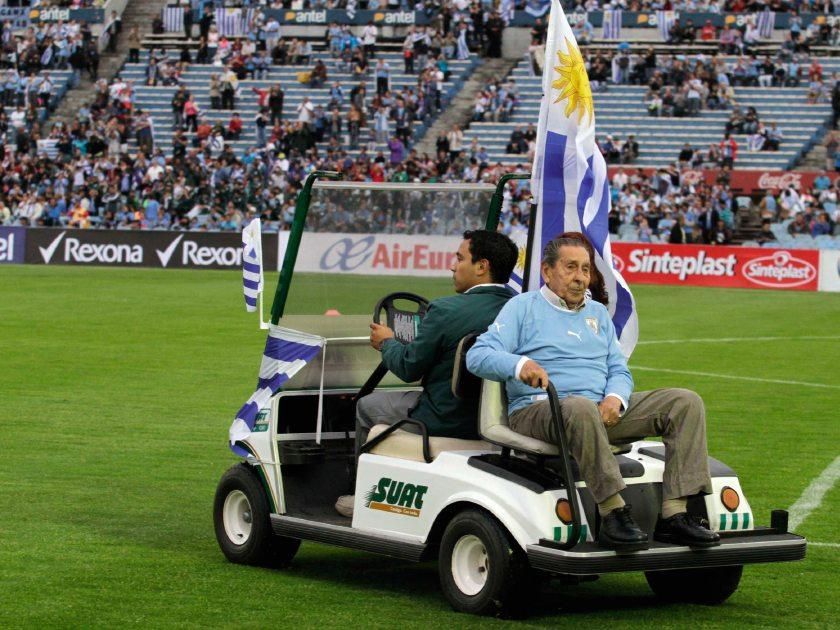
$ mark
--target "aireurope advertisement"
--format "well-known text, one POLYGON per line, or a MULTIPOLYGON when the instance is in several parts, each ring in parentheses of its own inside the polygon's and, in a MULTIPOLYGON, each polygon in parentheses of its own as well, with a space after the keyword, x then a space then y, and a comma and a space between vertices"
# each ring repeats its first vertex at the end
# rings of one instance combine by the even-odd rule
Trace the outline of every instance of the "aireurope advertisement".
POLYGON ((816 250, 796 250, 717 246, 679 245, 640 243, 612 243, 612 250, 615 264, 628 283, 679 284, 698 286, 817 291, 819 278, 820 252, 816 250))

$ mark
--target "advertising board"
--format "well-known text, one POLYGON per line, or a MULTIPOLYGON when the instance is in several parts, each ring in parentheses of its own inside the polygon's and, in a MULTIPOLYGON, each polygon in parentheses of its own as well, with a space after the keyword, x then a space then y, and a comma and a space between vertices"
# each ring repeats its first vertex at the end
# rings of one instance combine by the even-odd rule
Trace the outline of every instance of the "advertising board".
POLYGON ((378 275, 451 276, 450 268, 461 240, 461 236, 442 236, 373 234, 305 233, 302 239, 296 267, 296 271, 378 275))
POLYGON ((817 291, 820 265, 819 251, 717 246, 679 245, 644 243, 616 243, 612 244, 614 263, 629 284, 633 283, 764 289, 800 290, 817 291))
MULTIPOLYGON (((755 193, 766 190, 779 191, 792 185, 798 190, 809 190, 813 185, 816 178, 821 174, 817 171, 781 171, 756 169, 758 170, 735 170, 730 173, 730 185, 732 189, 750 193, 755 193)), ((715 183, 720 172, 716 169, 690 169, 682 172, 682 181, 689 184, 704 182, 710 185, 715 183)), ((610 167, 608 170, 610 178, 621 169, 628 175, 638 170, 632 167, 610 167)), ((656 169, 643 167, 642 171, 648 176, 656 169)), ((840 179, 835 175, 829 174, 829 178, 833 181, 840 179)))
POLYGON ((821 291, 840 292, 840 250, 821 250, 820 255, 819 290, 821 291))
POLYGON ((12 227, 0 226, 0 264, 18 264, 24 262, 24 255, 27 230, 22 227, 12 227))
MULTIPOLYGON (((234 232, 216 233, 194 232, 86 230, 50 229, 28 229, 24 258, 27 263, 36 264, 97 265, 172 268, 227 269, 241 268, 241 234, 234 232)), ((264 261, 276 260, 277 239, 264 237, 264 261)))

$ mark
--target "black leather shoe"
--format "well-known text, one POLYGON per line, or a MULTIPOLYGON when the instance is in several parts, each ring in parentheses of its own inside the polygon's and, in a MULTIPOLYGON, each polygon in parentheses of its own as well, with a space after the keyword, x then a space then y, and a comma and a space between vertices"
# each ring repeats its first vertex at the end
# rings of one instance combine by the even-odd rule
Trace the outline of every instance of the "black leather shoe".
POLYGON ((618 551, 636 551, 650 548, 647 534, 640 529, 631 516, 631 505, 625 505, 624 507, 613 510, 602 519, 598 540, 599 546, 618 551))
POLYGON ((697 547, 712 547, 720 544, 720 538, 719 534, 709 529, 706 521, 683 511, 667 519, 659 519, 654 534, 654 539, 660 542, 697 547))

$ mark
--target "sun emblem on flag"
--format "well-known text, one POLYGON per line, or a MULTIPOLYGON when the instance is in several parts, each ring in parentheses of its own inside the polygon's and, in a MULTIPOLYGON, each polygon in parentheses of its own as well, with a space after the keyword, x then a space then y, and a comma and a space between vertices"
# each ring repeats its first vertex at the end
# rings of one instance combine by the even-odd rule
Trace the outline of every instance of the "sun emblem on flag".
POLYGON ((520 247, 518 250, 518 255, 517 259, 516 268, 520 268, 524 269, 525 265, 526 255, 526 251, 524 247, 520 247))
POLYGON ((593 99, 587 73, 581 53, 575 43, 565 37, 568 53, 557 50, 559 65, 553 67, 558 76, 552 83, 552 88, 561 91, 554 103, 558 103, 566 99, 565 116, 570 117, 576 110, 579 125, 586 116, 592 125, 594 108, 593 99))

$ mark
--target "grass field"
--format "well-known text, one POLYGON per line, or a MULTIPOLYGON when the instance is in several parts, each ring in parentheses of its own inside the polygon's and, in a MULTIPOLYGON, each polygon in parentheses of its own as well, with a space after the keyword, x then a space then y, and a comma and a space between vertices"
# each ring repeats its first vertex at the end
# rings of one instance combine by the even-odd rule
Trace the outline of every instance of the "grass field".
MULTIPOLYGON (((721 607, 662 605, 652 596, 641 574, 613 575, 578 587, 553 584, 535 600, 533 615, 525 622, 479 619, 453 613, 439 594, 434 564, 415 565, 306 542, 290 570, 272 571, 228 564, 216 546, 210 513, 218 477, 235 461, 225 443, 232 416, 252 391, 264 338, 242 307, 237 273, 0 266, 0 409, 2 456, 0 471, 0 628, 31 627, 203 626, 208 627, 474 627, 544 627, 564 624, 619 627, 829 627, 838 624, 840 533, 833 515, 840 510, 840 489, 834 486, 798 530, 810 539, 830 546, 810 546, 805 562, 748 567, 738 592, 721 607)), ((840 295, 636 286, 643 338, 631 361, 638 390, 677 384, 698 390, 707 403, 710 453, 737 469, 759 523, 768 523, 770 508, 788 508, 840 452, 840 295)), ((291 313, 319 312, 328 305, 347 313, 367 313, 381 294, 406 289, 434 296, 449 292, 449 282, 347 277, 338 282, 310 276, 297 278, 291 313)))

